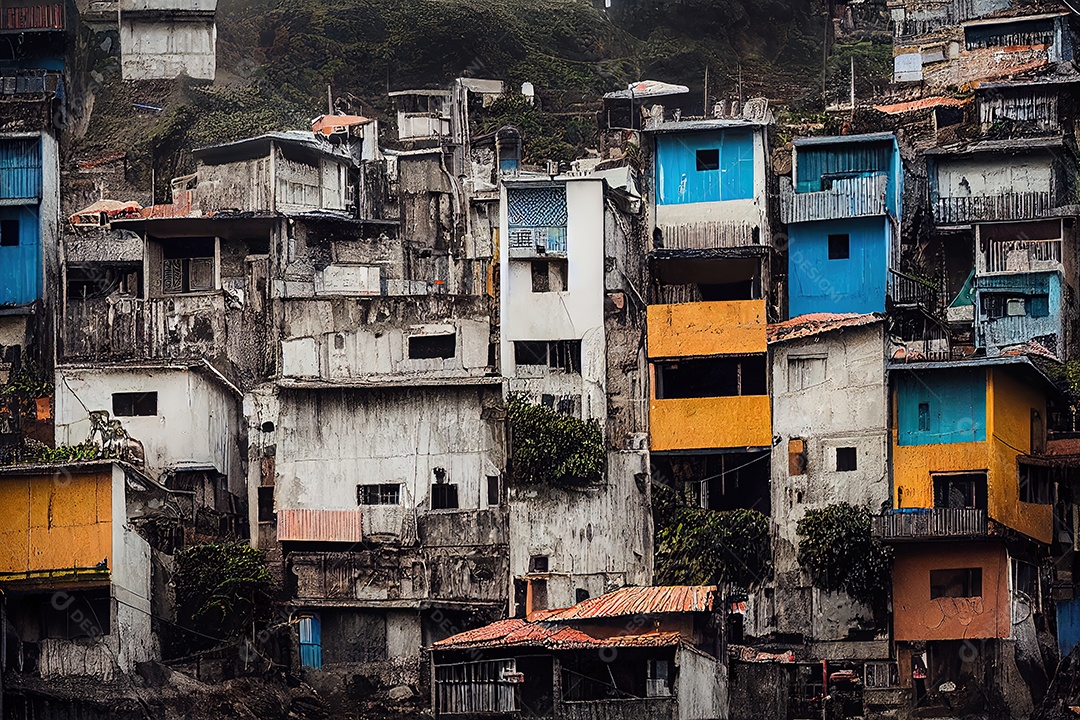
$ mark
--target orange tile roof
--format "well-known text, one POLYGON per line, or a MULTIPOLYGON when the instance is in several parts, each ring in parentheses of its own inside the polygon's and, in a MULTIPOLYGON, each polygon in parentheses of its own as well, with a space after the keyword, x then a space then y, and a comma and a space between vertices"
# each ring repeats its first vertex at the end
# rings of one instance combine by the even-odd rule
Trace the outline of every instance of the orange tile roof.
POLYGON ((883 321, 884 315, 876 313, 859 314, 855 313, 813 313, 800 316, 778 323, 768 325, 767 330, 768 343, 808 337, 821 333, 844 328, 864 326, 883 321))
POLYGON ((964 106, 972 102, 971 98, 960 99, 956 98, 935 96, 912 101, 883 105, 874 106, 874 109, 889 114, 899 114, 903 113, 931 107, 949 106, 956 107, 964 106))

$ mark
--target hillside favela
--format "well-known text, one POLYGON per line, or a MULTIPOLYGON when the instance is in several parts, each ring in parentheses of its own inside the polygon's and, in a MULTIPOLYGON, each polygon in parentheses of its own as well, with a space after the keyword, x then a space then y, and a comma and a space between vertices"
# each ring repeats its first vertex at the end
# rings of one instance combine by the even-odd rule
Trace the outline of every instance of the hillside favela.
POLYGON ((1080 720, 1080 0, 0 0, 0 720, 1080 720))

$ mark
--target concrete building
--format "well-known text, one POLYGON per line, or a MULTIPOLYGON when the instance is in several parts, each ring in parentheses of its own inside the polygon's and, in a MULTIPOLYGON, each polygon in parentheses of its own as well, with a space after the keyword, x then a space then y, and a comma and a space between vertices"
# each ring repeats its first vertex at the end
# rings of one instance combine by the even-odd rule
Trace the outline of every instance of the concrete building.
POLYGON ((769 514, 770 497, 767 460, 772 442, 766 327, 769 317, 776 317, 777 301, 770 272, 773 251, 766 177, 768 117, 701 120, 669 119, 664 108, 657 106, 644 134, 650 153, 647 212, 653 241, 649 256, 648 354, 651 368, 650 441, 655 466, 668 486, 691 489, 703 508, 715 510, 750 508, 769 514))
POLYGON ((892 431, 893 509, 876 519, 874 533, 896 548, 893 570, 893 639, 896 644, 900 687, 912 689, 902 713, 916 713, 927 707, 963 707, 966 712, 1027 716, 1045 673, 1034 638, 1041 613, 1039 567, 1052 540, 1052 485, 1047 466, 1038 460, 1046 451, 1047 403, 1053 392, 1052 385, 1024 355, 992 359, 890 366, 894 414, 892 431), (1010 678, 1021 678, 1029 693, 1021 693, 1010 678))
POLYGON ((170 80, 181 76, 212 81, 216 73, 216 48, 217 30, 215 22, 217 0, 119 0, 119 18, 122 74, 125 80, 170 80))
POLYGON ((801 637, 812 657, 833 660, 889 660, 887 628, 878 626, 872 609, 852 600, 844 593, 827 593, 814 587, 797 562, 798 539, 795 528, 807 511, 842 502, 878 510, 889 501, 888 421, 885 361, 891 343, 882 314, 842 315, 816 314, 768 326, 771 359, 774 444, 771 455, 771 469, 774 581, 750 596, 743 632, 752 637, 801 637))
POLYGON ((515 486, 510 489, 510 570, 520 592, 515 603, 519 612, 562 606, 629 584, 646 584, 651 580, 652 536, 649 509, 648 454, 645 448, 645 375, 640 236, 633 229, 630 208, 637 200, 609 187, 601 177, 527 176, 504 177, 500 231, 500 357, 506 395, 521 394, 534 404, 544 404, 560 414, 598 423, 604 437, 607 470, 601 484, 576 489, 515 486))

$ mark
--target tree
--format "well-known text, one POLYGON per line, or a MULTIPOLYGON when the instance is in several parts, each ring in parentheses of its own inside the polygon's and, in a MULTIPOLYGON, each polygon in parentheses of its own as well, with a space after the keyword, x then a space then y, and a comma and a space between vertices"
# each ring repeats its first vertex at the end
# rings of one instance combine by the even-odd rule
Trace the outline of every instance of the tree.
POLYGON ((597 422, 559 414, 547 407, 531 404, 523 395, 515 394, 510 397, 507 407, 511 438, 510 480, 527 485, 582 486, 600 482, 603 478, 605 455, 602 432, 597 422))
POLYGON ((867 508, 843 502, 810 511, 797 523, 796 530, 799 540, 798 561, 809 574, 815 586, 829 592, 845 591, 853 598, 870 605, 876 610, 882 610, 886 605, 890 586, 892 551, 873 538, 871 532, 871 511, 867 508))

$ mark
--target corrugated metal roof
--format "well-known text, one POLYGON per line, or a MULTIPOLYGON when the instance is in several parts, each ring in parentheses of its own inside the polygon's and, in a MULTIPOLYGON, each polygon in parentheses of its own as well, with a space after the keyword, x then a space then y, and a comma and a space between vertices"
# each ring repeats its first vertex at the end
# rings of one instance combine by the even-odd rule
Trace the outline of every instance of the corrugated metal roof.
POLYGON ((814 313, 799 316, 782 322, 768 325, 767 330, 768 343, 772 343, 813 336, 822 333, 845 328, 864 326, 883 321, 884 315, 876 313, 859 314, 855 313, 814 313))
POLYGON ((816 136, 796 139, 792 142, 796 147, 856 143, 871 143, 895 140, 895 135, 890 132, 873 133, 832 136, 816 136))
POLYGON ((937 96, 933 97, 923 98, 908 102, 904 102, 874 106, 874 109, 887 114, 899 114, 932 107, 940 107, 944 106, 959 107, 966 105, 972 102, 972 98, 965 98, 965 99, 937 96))
POLYGON ((588 599, 569 608, 557 611, 548 616, 546 620, 571 620, 591 618, 606 618, 644 614, 699 612, 710 612, 714 605, 716 586, 661 586, 639 587, 634 586, 620 589, 614 592, 588 599))
POLYGON ((279 541, 349 542, 360 542, 362 538, 361 513, 360 509, 332 510, 299 509, 278 510, 278 523, 277 536, 279 541))
POLYGON ((478 629, 464 632, 434 643, 433 647, 440 650, 490 648, 516 646, 545 648, 551 650, 571 650, 610 647, 660 647, 677 645, 682 641, 679 632, 658 632, 635 635, 620 635, 603 638, 593 637, 578 629, 547 622, 530 622, 519 619, 508 619, 478 629))
POLYGON ((639 99, 689 93, 689 88, 686 86, 673 84, 652 80, 643 80, 630 85, 625 89, 609 92, 603 95, 603 99, 639 99))

